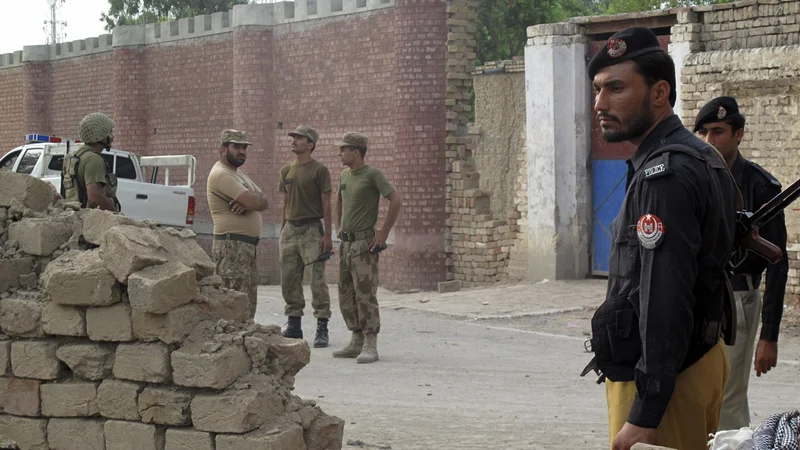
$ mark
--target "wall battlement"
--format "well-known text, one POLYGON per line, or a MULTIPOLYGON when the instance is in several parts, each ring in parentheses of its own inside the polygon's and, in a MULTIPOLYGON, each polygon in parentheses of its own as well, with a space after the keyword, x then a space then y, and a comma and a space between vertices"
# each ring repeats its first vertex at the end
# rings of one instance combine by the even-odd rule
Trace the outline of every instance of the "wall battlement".
POLYGON ((236 5, 233 10, 166 22, 116 27, 112 33, 86 39, 48 45, 25 46, 22 51, 0 55, 0 70, 19 66, 28 61, 37 62, 52 61, 110 51, 118 47, 143 46, 230 33, 234 28, 248 26, 274 26, 370 12, 393 7, 396 0, 297 0, 265 4, 236 5))

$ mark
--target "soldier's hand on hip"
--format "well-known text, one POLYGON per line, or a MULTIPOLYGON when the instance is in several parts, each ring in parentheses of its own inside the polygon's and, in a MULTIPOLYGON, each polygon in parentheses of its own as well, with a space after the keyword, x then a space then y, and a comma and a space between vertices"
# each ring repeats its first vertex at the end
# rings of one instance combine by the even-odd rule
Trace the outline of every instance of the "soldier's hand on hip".
POLYGON ((386 245, 387 236, 385 236, 382 230, 375 234, 377 235, 373 239, 370 245, 370 252, 374 252, 377 248, 384 248, 386 245))
POLYGON ((330 236, 322 236, 322 240, 320 241, 319 242, 319 252, 322 253, 327 253, 332 250, 333 250, 333 238, 332 240, 330 236))
POLYGON ((777 342, 775 341, 759 340, 757 346, 755 354, 755 361, 754 368, 758 377, 762 374, 766 373, 777 365, 777 342))

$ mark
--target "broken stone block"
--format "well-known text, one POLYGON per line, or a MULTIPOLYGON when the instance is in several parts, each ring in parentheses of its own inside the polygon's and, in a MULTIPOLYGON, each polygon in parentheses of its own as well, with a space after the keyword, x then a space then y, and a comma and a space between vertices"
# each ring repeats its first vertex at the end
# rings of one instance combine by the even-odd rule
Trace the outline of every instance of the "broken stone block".
POLYGON ((304 367, 310 362, 310 349, 306 340, 286 338, 280 335, 273 335, 268 338, 269 349, 268 352, 268 358, 273 359, 277 359, 280 366, 286 374, 294 376, 304 367))
POLYGON ((139 383, 117 380, 105 379, 98 388, 97 402, 99 411, 102 416, 107 418, 124 420, 139 421, 140 418, 137 401, 139 393, 144 389, 144 385, 139 383))
POLYGON ((41 398, 41 411, 43 416, 54 417, 88 417, 96 415, 99 413, 96 400, 98 383, 90 382, 67 382, 63 383, 53 383, 43 384, 40 386, 41 398))
POLYGON ((53 335, 74 336, 86 336, 86 324, 85 313, 83 310, 73 307, 60 305, 53 302, 48 302, 44 308, 42 314, 43 329, 45 333, 53 335))
POLYGON ((95 245, 100 245, 103 235, 110 229, 116 226, 123 225, 127 225, 139 227, 144 227, 145 225, 127 217, 125 215, 102 210, 96 209, 82 209, 78 214, 82 221, 82 233, 86 242, 95 245))
POLYGON ((45 182, 40 179, 23 174, 19 174, 10 172, 0 172, 0 207, 10 207, 15 200, 21 206, 29 208, 36 211, 46 211, 48 206, 54 203, 55 190, 49 183, 45 182))
POLYGON ((282 397, 266 375, 258 374, 245 376, 233 386, 219 393, 211 393, 197 394, 191 404, 192 422, 196 430, 218 433, 243 433, 251 431, 266 423, 276 421, 277 417, 284 412, 282 397))
POLYGON ((7 335, 22 337, 44 337, 45 335, 42 325, 42 313, 45 303, 33 299, 15 298, 5 298, 0 301, 0 327, 7 335))
POLYGON ((0 376, 4 376, 11 372, 10 356, 11 350, 11 341, 5 340, 0 340, 0 376))
POLYGON ((133 332, 131 316, 131 306, 127 303, 120 303, 110 306, 88 308, 86 313, 87 333, 90 339, 97 341, 108 341, 119 342, 130 341, 135 339, 133 332))
POLYGON ((33 290, 38 287, 38 276, 34 272, 22 275, 19 275, 19 279, 20 287, 24 289, 33 290))
POLYGON ((211 351, 205 351, 199 343, 193 343, 173 352, 172 357, 173 379, 175 384, 190 387, 206 387, 218 389, 223 389, 229 386, 238 378, 248 373, 251 367, 251 360, 242 346, 238 345, 225 345, 211 351))
POLYGON ((189 409, 193 394, 189 391, 170 388, 147 388, 139 395, 138 402, 139 413, 143 422, 167 425, 186 425, 190 424, 190 413, 189 409))
POLYGON ((118 344, 113 372, 114 377, 128 380, 158 383, 169 381, 171 377, 170 354, 169 347, 162 343, 128 343, 118 344))
POLYGON ((105 446, 105 450, 163 450, 165 445, 165 430, 161 427, 154 425, 147 424, 113 420, 107 420, 104 427, 106 439, 105 446))
POLYGON ((166 445, 164 450, 214 450, 214 440, 211 434, 190 429, 169 428, 166 432, 166 445))
POLYGON ((114 363, 115 349, 113 345, 92 343, 63 344, 56 352, 57 357, 67 365, 76 376, 88 380, 102 380, 111 376, 114 363))
POLYGON ((337 417, 321 414, 312 422, 310 428, 304 432, 304 438, 308 450, 316 450, 341 449, 343 444, 344 420, 337 417))
POLYGON ((453 281, 439 282, 437 286, 438 290, 438 293, 447 293, 460 291, 461 287, 461 284, 459 280, 451 280, 453 281))
POLYGON ((102 306, 114 304, 120 301, 120 293, 119 284, 110 272, 104 267, 99 255, 99 249, 90 251, 71 251, 59 257, 48 264, 43 277, 45 287, 53 301, 58 304, 65 305, 102 306))
POLYGON ((161 229, 139 228, 132 226, 117 226, 107 231, 101 242, 101 256, 106 266, 119 281, 127 284, 129 276, 150 266, 162 264, 171 261, 179 262, 195 270, 197 277, 202 278, 214 273, 215 266, 208 255, 197 243, 194 238, 182 238, 180 233, 170 229, 161 229))
POLYGON ((23 416, 39 416, 40 408, 40 380, 1 377, 0 380, 0 413, 5 413, 23 416))
MULTIPOLYGON (((13 239, 18 241, 23 252, 30 255, 45 256, 49 256, 63 244, 67 242, 72 235, 72 222, 58 217, 49 217, 45 218, 26 218, 12 224, 9 228, 9 239, 13 239)), ((74 219, 74 211, 72 214, 74 219)))
POLYGON ((190 302, 195 296, 197 290, 196 271, 178 262, 168 262, 158 266, 152 266, 131 275, 128 280, 128 290, 131 306, 135 309, 154 314, 163 314, 177 307, 190 302))
POLYGON ((132 318, 134 335, 139 339, 147 341, 160 340, 168 344, 183 342, 195 327, 203 321, 223 319, 241 321, 249 320, 249 302, 246 294, 230 290, 225 292, 209 287, 201 287, 195 302, 183 305, 171 310, 165 314, 152 314, 132 309, 132 318))
POLYGON ((50 380, 56 379, 62 375, 63 367, 56 355, 58 346, 58 342, 52 341, 16 341, 12 343, 11 352, 12 371, 16 377, 50 380))
POLYGON ((104 421, 96 419, 73 419, 51 418, 47 426, 47 437, 50 448, 60 450, 72 450, 105 449, 104 421))
POLYGON ((245 434, 240 435, 220 434, 216 435, 216 450, 258 450, 262 449, 301 450, 308 450, 304 441, 303 430, 301 426, 295 423, 285 423, 280 426, 271 427, 267 427, 245 434))
POLYGON ((24 258, 6 259, 0 259, 0 293, 5 292, 11 288, 17 288, 21 286, 20 283, 19 276, 33 271, 33 263, 34 259, 31 257, 22 257, 24 258))
POLYGON ((50 450, 47 440, 47 419, 34 419, 17 417, 6 415, 0 415, 0 436, 4 436, 15 442, 20 450, 50 450))

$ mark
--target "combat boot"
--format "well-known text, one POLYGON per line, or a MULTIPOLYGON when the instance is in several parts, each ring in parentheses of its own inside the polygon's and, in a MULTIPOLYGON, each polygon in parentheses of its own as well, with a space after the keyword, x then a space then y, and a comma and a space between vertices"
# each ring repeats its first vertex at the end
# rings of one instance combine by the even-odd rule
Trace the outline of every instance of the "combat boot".
POLYGON ((351 339, 347 346, 340 350, 335 351, 332 353, 334 358, 356 358, 360 353, 362 349, 364 342, 364 335, 359 331, 352 331, 351 339))
POLYGON ((289 316, 287 326, 281 335, 288 338, 299 339, 303 339, 303 334, 301 326, 301 317, 293 317, 289 316))
POLYGON ((374 362, 378 360, 377 343, 377 334, 373 333, 364 334, 364 342, 361 353, 358 355, 357 360, 358 363, 370 363, 374 362))
POLYGON ((328 331, 328 319, 318 319, 315 339, 313 345, 316 348, 322 348, 327 347, 329 342, 328 331))

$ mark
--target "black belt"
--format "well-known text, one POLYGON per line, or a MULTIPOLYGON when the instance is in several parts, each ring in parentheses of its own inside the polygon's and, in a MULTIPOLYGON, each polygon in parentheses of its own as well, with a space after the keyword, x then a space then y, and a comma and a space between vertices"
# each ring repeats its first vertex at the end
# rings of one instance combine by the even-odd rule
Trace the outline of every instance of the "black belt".
POLYGON ((239 234, 224 234, 220 235, 214 235, 214 240, 230 240, 243 242, 248 243, 254 245, 258 245, 260 238, 239 234))
POLYGON ((752 285, 752 288, 757 288, 761 280, 756 280, 756 276, 751 274, 735 274, 731 279, 731 286, 734 291, 750 291, 752 285), (747 283, 749 279, 750 283, 747 283))
POLYGON ((287 223, 289 223, 293 226, 298 227, 317 224, 319 223, 321 219, 319 218, 308 218, 304 219, 299 219, 295 220, 287 219, 287 223))
POLYGON ((365 231, 361 231, 351 232, 343 231, 339 233, 339 238, 343 241, 347 241, 351 242, 361 240, 367 240, 371 239, 375 237, 375 230, 367 230, 365 231))

